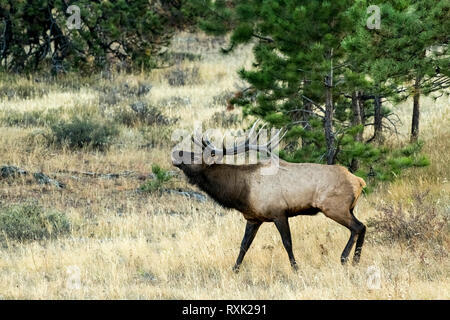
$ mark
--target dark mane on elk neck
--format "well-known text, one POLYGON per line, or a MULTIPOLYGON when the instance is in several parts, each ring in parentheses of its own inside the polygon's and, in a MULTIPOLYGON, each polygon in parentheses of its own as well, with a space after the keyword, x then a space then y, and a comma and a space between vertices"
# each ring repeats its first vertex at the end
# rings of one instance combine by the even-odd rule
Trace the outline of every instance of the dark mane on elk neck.
POLYGON ((207 166, 199 171, 193 171, 189 169, 189 166, 181 165, 180 168, 185 174, 189 182, 190 183, 197 186, 206 193, 220 205, 226 208, 235 209, 242 211, 246 211, 248 208, 248 191, 249 193, 248 182, 242 177, 244 177, 243 173, 255 170, 260 164, 250 165, 235 165, 213 164, 214 165, 207 166))

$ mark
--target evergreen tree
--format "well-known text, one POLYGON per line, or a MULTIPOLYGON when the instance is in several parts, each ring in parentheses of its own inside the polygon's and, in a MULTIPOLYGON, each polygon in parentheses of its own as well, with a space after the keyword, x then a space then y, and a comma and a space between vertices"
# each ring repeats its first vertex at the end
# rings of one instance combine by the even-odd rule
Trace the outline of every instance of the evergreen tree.
POLYGON ((4 70, 13 72, 34 71, 44 62, 49 62, 54 72, 84 66, 89 70, 106 65, 110 61, 118 61, 137 66, 150 67, 155 66, 155 58, 162 45, 167 45, 174 31, 189 24, 191 11, 186 11, 185 3, 181 1, 137 0, 131 1, 119 0, 115 1, 91 0, 27 0, 23 1, 7 0, 0 0, 0 65, 4 70), (67 22, 76 11, 68 10, 71 5, 76 5, 80 10, 80 28, 68 29, 67 22))
MULTIPOLYGON (((361 62, 366 73, 380 86, 384 88, 384 94, 399 101, 413 95, 413 109, 411 127, 411 141, 416 143, 419 134, 420 98, 422 94, 427 95, 434 92, 441 92, 450 86, 450 64, 448 47, 449 37, 450 4, 444 1, 430 0, 413 0, 409 1, 400 0, 396 1, 377 1, 382 13, 380 30, 369 30, 360 26, 355 34, 347 39, 345 44, 350 54, 361 62)), ((370 1, 357 1, 354 6, 352 12, 354 19, 363 18, 361 9, 368 5, 370 1)))
POLYGON ((211 1, 207 6, 211 11, 210 19, 202 20, 200 24, 205 31, 220 34, 232 31, 230 47, 224 51, 231 50, 239 44, 254 41, 255 61, 253 69, 240 71, 240 76, 251 85, 251 90, 247 90, 235 102, 244 106, 244 114, 251 114, 261 118, 275 126, 286 126, 290 129, 286 139, 296 140, 301 137, 302 145, 280 151, 280 155, 288 161, 304 162, 337 163, 343 164, 362 177, 372 175, 381 180, 391 179, 402 169, 410 166, 427 164, 427 160, 419 156, 419 144, 395 151, 363 141, 364 127, 370 124, 368 119, 386 117, 390 112, 382 107, 382 98, 390 96, 395 91, 397 80, 372 77, 368 67, 360 63, 366 59, 375 60, 375 54, 352 54, 347 43, 352 36, 359 39, 358 32, 368 38, 358 29, 365 28, 367 16, 366 7, 362 7, 355 21, 355 1, 302 1, 298 0, 270 1, 247 0, 243 1, 211 1))

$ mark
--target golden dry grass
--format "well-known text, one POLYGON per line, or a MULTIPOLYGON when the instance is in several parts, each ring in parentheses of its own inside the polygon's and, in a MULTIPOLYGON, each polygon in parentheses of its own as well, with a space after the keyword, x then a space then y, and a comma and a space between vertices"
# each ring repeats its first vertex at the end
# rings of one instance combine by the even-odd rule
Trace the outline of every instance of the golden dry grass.
MULTIPOLYGON (((377 235, 369 228, 361 262, 358 266, 340 266, 339 257, 348 239, 349 231, 320 214, 313 217, 298 217, 291 220, 294 250, 300 269, 298 273, 292 273, 278 233, 273 224, 263 224, 237 275, 230 270, 237 255, 245 223, 240 213, 224 209, 210 201, 204 203, 174 195, 143 194, 135 192, 142 182, 135 178, 101 179, 60 173, 54 176, 68 185, 62 190, 34 184, 29 177, 12 181, 0 181, 0 205, 19 203, 28 199, 37 199, 41 205, 65 212, 73 223, 72 235, 52 241, 32 242, 9 242, 0 249, 0 298, 9 299, 433 299, 450 297, 450 262, 446 256, 434 255, 426 245, 412 251, 399 244, 385 244, 372 241, 377 235), (379 288, 368 288, 369 266, 380 270, 381 284, 379 288), (73 267, 79 273, 80 287, 70 285, 73 267)), ((169 170, 169 144, 150 149, 137 148, 145 139, 136 128, 122 128, 119 142, 106 152, 60 150, 48 147, 38 139, 30 139, 37 128, 0 127, 0 164, 12 164, 31 171, 55 173, 61 170, 100 172, 122 172, 128 170, 148 175, 154 162, 169 170)), ((165 98, 174 96, 188 98, 191 104, 167 107, 165 115, 182 118, 175 127, 191 128, 195 121, 207 121, 215 112, 224 110, 224 105, 212 105, 212 97, 241 84, 235 70, 251 64, 251 51, 247 46, 224 58, 217 53, 218 46, 203 36, 199 36, 208 49, 192 44, 191 52, 203 54, 202 61, 184 62, 186 66, 199 66, 199 78, 196 84, 178 87, 169 86, 164 76, 169 71, 165 69, 135 76, 120 75, 112 81, 133 84, 148 80, 154 87, 143 99, 153 104, 165 98)), ((445 213, 449 215, 450 189, 449 184, 450 112, 448 96, 435 101, 424 99, 420 136, 426 141, 424 150, 431 160, 430 167, 410 170, 394 183, 382 185, 373 193, 359 201, 355 215, 363 222, 376 214, 375 204, 385 201, 408 202, 414 190, 429 190, 433 198, 438 200, 445 213)), ((76 92, 55 87, 46 95, 30 99, 1 99, 0 110, 31 110, 53 108, 97 107, 99 93, 88 87, 76 92)), ((412 102, 408 101, 396 108, 403 122, 400 132, 399 142, 407 139, 412 102)), ((190 37, 183 33, 174 43, 174 49, 189 50, 183 40, 190 37)), ((181 177, 174 182, 184 188, 190 188, 181 177)), ((22 85, 34 86, 33 80, 20 79, 22 85)))

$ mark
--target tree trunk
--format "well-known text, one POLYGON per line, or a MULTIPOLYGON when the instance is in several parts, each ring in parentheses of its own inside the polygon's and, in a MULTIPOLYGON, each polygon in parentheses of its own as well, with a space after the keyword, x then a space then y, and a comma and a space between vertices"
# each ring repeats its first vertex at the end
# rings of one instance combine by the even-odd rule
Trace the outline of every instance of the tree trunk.
POLYGON ((419 131, 420 109, 420 82, 421 80, 419 76, 417 76, 415 81, 414 90, 415 88, 413 99, 413 110, 412 117, 411 134, 410 141, 414 143, 415 142, 417 142, 419 135, 419 131))
POLYGON ((363 93, 361 92, 360 98, 359 103, 360 101, 360 108, 359 108, 361 119, 361 123, 364 124, 366 123, 365 105, 365 102, 366 100, 363 93))
POLYGON ((326 159, 327 157, 327 164, 331 165, 334 164, 335 156, 335 144, 333 132, 333 119, 334 109, 332 93, 332 80, 328 78, 326 81, 326 96, 325 121, 324 125, 326 142, 327 150, 326 159))
POLYGON ((330 71, 324 80, 326 96, 325 113, 324 125, 326 144, 327 149, 326 154, 327 164, 331 165, 335 163, 335 159, 337 155, 336 152, 335 139, 333 129, 334 106, 333 95, 333 85, 334 87, 333 79, 334 75, 333 70, 333 48, 331 48, 329 56, 330 62, 330 71))
POLYGON ((329 57, 330 61, 330 72, 325 78, 326 101, 325 110, 325 117, 324 126, 326 142, 327 152, 326 151, 327 164, 331 165, 335 163, 336 150, 335 143, 335 139, 333 131, 334 102, 333 101, 333 76, 334 78, 333 69, 333 48, 331 48, 329 57))
MULTIPOLYGON (((352 124, 354 126, 358 126, 363 124, 361 103, 362 105, 361 97, 361 93, 357 91, 356 91, 352 93, 352 113, 353 111, 352 124)), ((354 158, 353 157, 350 167, 351 172, 353 172, 357 171, 359 167, 359 163, 358 159, 354 158)), ((355 137, 355 141, 361 142, 363 138, 363 131, 360 131, 355 137)))
MULTIPOLYGON (((309 122, 311 114, 312 109, 312 105, 311 101, 305 98, 303 98, 303 107, 304 111, 302 113, 303 128, 307 131, 311 131, 311 126, 309 122)), ((302 138, 302 147, 308 146, 309 142, 307 139, 302 138)), ((304 80, 304 88, 305 88, 309 85, 310 81, 308 80, 304 80)))
POLYGON ((12 24, 9 15, 3 14, 3 12, 1 12, 2 16, 5 16, 5 25, 3 35, 3 42, 0 55, 0 66, 2 61, 4 61, 4 66, 5 70, 8 70, 7 57, 8 59, 8 52, 10 49, 10 42, 12 39, 12 24))
MULTIPOLYGON (((361 93, 362 92, 356 91, 352 93, 352 112, 353 110, 352 125, 354 126, 358 126, 363 124, 362 110, 362 106, 361 93)), ((363 135, 363 131, 362 131, 358 133, 356 137, 356 141, 362 141, 363 135)))
POLYGON ((383 138, 382 133, 382 103, 381 98, 379 95, 375 95, 374 102, 374 140, 377 141, 382 141, 383 138))

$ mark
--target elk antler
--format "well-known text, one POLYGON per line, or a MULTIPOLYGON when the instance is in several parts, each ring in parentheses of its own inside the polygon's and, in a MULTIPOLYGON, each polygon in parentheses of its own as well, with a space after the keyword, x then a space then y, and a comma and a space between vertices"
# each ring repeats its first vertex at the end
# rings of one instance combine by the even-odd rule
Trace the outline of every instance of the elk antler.
POLYGON ((235 155, 246 152, 252 150, 259 152, 263 151, 271 155, 272 155, 271 150, 277 147, 281 139, 283 138, 287 131, 283 132, 283 135, 279 136, 283 130, 279 130, 272 138, 269 142, 263 145, 258 145, 257 142, 260 135, 262 131, 266 124, 263 125, 256 135, 254 135, 255 128, 259 121, 258 119, 253 125, 249 132, 248 137, 245 142, 239 145, 236 145, 236 140, 232 149, 227 149, 223 143, 222 149, 215 147, 208 138, 207 136, 203 137, 201 143, 193 134, 192 141, 199 146, 202 147, 202 150, 207 149, 211 150, 211 155, 216 155, 220 156, 229 155, 235 155))

